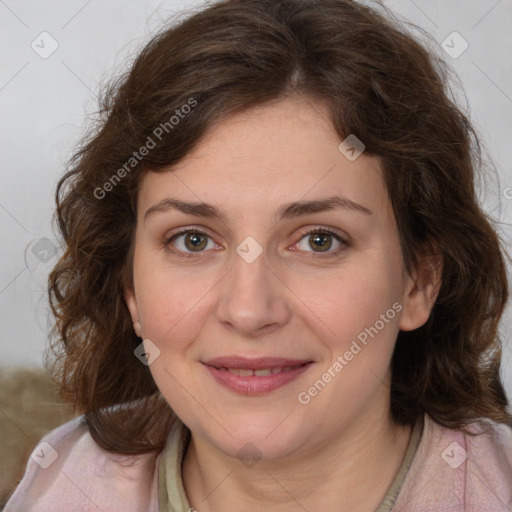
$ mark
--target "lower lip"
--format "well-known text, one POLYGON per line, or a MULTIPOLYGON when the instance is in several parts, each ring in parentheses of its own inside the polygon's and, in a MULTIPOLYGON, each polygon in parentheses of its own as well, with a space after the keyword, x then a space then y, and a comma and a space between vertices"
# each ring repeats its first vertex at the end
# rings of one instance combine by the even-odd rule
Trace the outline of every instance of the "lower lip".
POLYGON ((258 376, 254 375, 248 376, 241 376, 231 373, 230 371, 218 369, 212 366, 206 365, 205 366, 214 378, 220 383, 232 390, 241 394, 250 395, 258 395, 267 393, 276 389, 294 380, 308 369, 312 363, 310 362, 294 369, 276 374, 272 374, 267 376, 258 376))

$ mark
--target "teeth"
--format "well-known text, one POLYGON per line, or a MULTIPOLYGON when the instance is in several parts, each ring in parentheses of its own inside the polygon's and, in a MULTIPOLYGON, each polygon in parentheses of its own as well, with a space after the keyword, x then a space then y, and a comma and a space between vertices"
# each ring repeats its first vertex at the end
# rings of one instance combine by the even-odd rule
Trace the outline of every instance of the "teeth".
MULTIPOLYGON (((255 370, 254 373, 255 376, 267 376, 272 374, 273 373, 273 369, 258 369, 260 370, 255 370)), ((279 370, 278 368, 274 368, 274 370, 279 370)), ((278 373, 277 371, 276 373, 278 373)))
POLYGON ((296 367, 288 366, 286 367, 278 367, 262 369, 255 370, 249 369, 243 369, 221 368, 230 372, 233 374, 240 376, 253 376, 251 375, 260 376, 267 376, 283 372, 290 371, 296 367))
POLYGON ((253 370, 249 369, 236 369, 235 372, 240 376, 249 376, 253 375, 253 370))

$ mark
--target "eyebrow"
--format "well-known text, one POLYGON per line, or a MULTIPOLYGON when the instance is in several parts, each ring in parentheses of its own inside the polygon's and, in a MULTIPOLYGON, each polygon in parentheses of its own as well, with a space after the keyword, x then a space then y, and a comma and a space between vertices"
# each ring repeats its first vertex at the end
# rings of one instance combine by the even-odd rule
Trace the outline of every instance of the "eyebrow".
MULTIPOLYGON (((367 208, 343 196, 337 195, 326 198, 306 201, 300 201, 284 204, 277 211, 275 216, 279 220, 289 219, 309 214, 337 209, 344 209, 362 213, 371 216, 373 212, 367 208)), ((216 218, 226 221, 226 216, 221 210, 210 204, 202 202, 186 202, 172 198, 166 198, 150 207, 144 214, 144 222, 152 215, 174 209, 186 214, 192 215, 197 217, 216 218)))

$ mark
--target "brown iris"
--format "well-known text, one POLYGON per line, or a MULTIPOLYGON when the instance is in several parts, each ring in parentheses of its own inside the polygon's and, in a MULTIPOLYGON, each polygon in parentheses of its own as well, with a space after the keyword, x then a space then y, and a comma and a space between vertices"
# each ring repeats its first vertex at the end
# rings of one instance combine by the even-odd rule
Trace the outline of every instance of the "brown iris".
POLYGON ((185 246, 190 250, 195 251, 196 249, 200 251, 206 247, 207 243, 207 238, 205 235, 198 233, 187 233, 185 237, 185 246))
POLYGON ((320 248, 320 251, 316 252, 324 252, 330 249, 332 242, 331 235, 322 233, 315 233, 310 235, 309 244, 312 249, 320 248), (312 240, 314 241, 312 244, 312 240))

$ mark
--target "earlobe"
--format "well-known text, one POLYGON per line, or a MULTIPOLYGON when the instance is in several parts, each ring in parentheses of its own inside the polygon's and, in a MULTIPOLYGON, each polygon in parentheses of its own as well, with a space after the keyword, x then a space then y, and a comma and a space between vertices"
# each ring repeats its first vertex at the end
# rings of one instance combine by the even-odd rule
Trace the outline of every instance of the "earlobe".
POLYGON ((142 338, 142 328, 139 320, 138 320, 133 323, 135 333, 136 333, 138 337, 142 338))
POLYGON ((127 306, 129 310, 135 332, 138 336, 142 338, 142 327, 140 322, 138 309, 134 291, 133 289, 124 289, 124 299, 127 306))
POLYGON ((442 281, 441 277, 442 261, 439 257, 435 259, 431 258, 423 262, 422 269, 415 278, 409 277, 403 305, 402 313, 399 325, 400 330, 405 331, 410 331, 419 328, 427 322, 439 293, 442 281))

